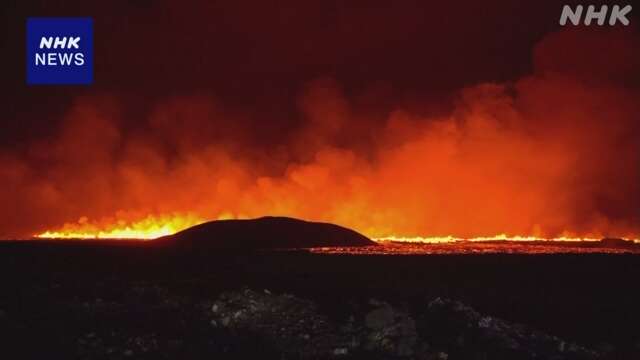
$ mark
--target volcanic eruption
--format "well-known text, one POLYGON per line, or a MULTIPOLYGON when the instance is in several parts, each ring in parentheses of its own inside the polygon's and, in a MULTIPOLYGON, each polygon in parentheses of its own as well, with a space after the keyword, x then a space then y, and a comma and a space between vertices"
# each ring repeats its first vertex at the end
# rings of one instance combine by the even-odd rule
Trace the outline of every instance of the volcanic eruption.
POLYGON ((640 220, 636 205, 640 195, 638 128, 639 96, 637 89, 638 36, 618 29, 571 29, 548 34, 533 47, 530 71, 512 80, 482 81, 434 98, 379 85, 348 87, 336 76, 320 76, 305 81, 291 98, 280 100, 269 97, 249 108, 207 92, 160 96, 139 106, 138 99, 107 93, 77 95, 51 126, 53 130, 13 149, 4 147, 0 152, 3 211, 0 217, 0 234, 6 238, 55 237, 92 238, 157 238, 212 220, 257 218, 265 215, 294 217, 343 225, 372 238, 563 238, 578 239, 610 237, 638 239, 640 220), (286 111, 279 110, 282 102, 291 105, 286 111))
POLYGON ((527 359, 599 360, 640 358, 640 287, 633 285, 640 276, 640 42, 638 7, 606 0, 602 7, 570 1, 281 0, 274 2, 249 0, 25 1, 5 1, 0 36, 3 86, 0 139, 0 310, 0 359, 337 359, 527 359), (47 47, 47 56, 82 51, 89 66, 32 62, 32 52, 47 47), (89 82, 72 79, 70 70, 81 70, 89 82), (577 9, 563 27, 561 15, 567 9, 577 9), (82 22, 83 35, 67 25, 82 22), (604 22, 624 15, 628 22, 604 22), (55 84, 38 84, 50 75, 55 84))

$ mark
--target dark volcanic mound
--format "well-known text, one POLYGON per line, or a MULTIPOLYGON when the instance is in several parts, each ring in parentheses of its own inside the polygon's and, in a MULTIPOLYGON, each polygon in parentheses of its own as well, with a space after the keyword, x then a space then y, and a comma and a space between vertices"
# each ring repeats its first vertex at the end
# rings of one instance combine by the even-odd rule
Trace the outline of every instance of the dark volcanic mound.
POLYGON ((162 244, 195 249, 260 249, 325 247, 340 246, 360 246, 377 245, 365 236, 350 229, 328 223, 312 222, 286 217, 263 217, 249 220, 223 220, 207 222, 184 230, 173 235, 162 237, 156 240, 162 244))

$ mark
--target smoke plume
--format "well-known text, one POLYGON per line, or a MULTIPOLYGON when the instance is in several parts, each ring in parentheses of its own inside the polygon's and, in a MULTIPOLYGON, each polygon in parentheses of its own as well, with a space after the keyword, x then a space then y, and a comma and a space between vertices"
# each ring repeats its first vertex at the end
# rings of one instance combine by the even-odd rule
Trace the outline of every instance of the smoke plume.
POLYGON ((201 220, 270 215, 282 215, 333 222, 354 228, 370 236, 489 236, 497 234, 544 236, 620 236, 637 238, 640 233, 640 165, 638 68, 640 63, 638 38, 615 30, 588 31, 583 29, 553 33, 542 40, 533 51, 534 71, 514 81, 481 83, 455 91, 450 104, 441 106, 393 95, 385 100, 385 91, 374 87, 348 96, 337 76, 312 79, 296 94, 295 125, 263 135, 271 119, 262 118, 259 112, 235 107, 210 94, 202 93, 165 97, 149 106, 135 126, 129 126, 126 101, 115 92, 76 97, 54 134, 34 140, 24 150, 0 149, 0 195, 3 205, 0 216, 1 237, 29 237, 46 230, 67 229, 94 231, 141 222, 182 221, 184 226, 201 220))

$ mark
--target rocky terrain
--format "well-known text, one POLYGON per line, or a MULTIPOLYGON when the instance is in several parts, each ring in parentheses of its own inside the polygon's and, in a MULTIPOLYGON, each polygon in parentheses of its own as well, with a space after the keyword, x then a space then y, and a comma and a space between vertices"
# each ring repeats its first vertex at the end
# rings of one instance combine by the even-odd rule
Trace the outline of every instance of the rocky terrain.
POLYGON ((351 308, 352 314, 340 321, 330 319, 319 311, 314 303, 289 294, 275 295, 266 290, 254 291, 246 290, 222 294, 212 305, 207 314, 213 327, 226 329, 233 334, 252 334, 267 341, 280 354, 280 358, 309 359, 340 357, 347 358, 418 359, 599 359, 602 355, 597 352, 534 330, 522 325, 514 324, 480 313, 458 301, 439 298, 425 302, 423 308, 417 313, 393 306, 383 301, 371 299, 363 306, 351 308))
MULTIPOLYGON (((458 301, 438 298, 426 302, 416 312, 375 298, 360 304, 350 303, 340 317, 326 314, 314 302, 289 294, 274 294, 267 290, 254 291, 249 289, 227 292, 209 301, 190 303, 184 298, 170 295, 166 290, 156 286, 131 288, 128 302, 120 303, 102 299, 81 303, 67 309, 67 316, 84 319, 87 329, 78 328, 74 337, 65 343, 58 343, 51 355, 79 359, 175 359, 260 357, 270 359, 436 359, 442 360, 469 359, 605 359, 604 354, 529 328, 480 313, 458 301), (143 302, 149 305, 139 309, 133 304, 143 302)), ((13 334, 31 331, 28 327, 18 327, 11 330, 13 334)), ((56 335, 53 331, 49 336, 55 339, 56 335)))
POLYGON ((640 274, 640 256, 629 254, 533 255, 503 254, 461 255, 356 255, 315 253, 304 251, 184 251, 152 246, 148 243, 37 243, 5 243, 0 251, 0 359, 185 359, 504 359, 606 359, 636 360, 640 358, 639 308, 640 292, 634 281, 640 274))

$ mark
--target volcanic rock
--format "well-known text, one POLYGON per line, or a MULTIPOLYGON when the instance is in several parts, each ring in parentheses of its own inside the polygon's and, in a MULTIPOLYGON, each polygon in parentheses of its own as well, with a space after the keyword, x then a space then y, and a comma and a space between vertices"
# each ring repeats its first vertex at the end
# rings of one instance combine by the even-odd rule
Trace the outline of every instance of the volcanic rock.
POLYGON ((344 325, 322 314, 314 303, 288 294, 276 295, 246 289, 223 294, 211 305, 207 306, 207 317, 217 323, 225 323, 225 329, 238 337, 250 333, 270 344, 286 359, 350 358, 385 359, 520 359, 525 360, 544 359, 585 360, 601 358, 599 353, 530 328, 478 313, 472 308, 457 301, 437 299, 415 313, 394 307, 385 302, 375 301, 371 310, 365 313, 357 312, 344 325))
POLYGON ((600 240, 599 245, 603 247, 620 248, 631 248, 635 247, 636 244, 632 241, 627 240, 619 238, 604 238, 600 240))
POLYGON ((280 249, 326 247, 372 246, 377 244, 364 236, 354 231, 334 224, 304 221, 298 219, 283 217, 264 217, 250 220, 223 220, 207 222, 187 229, 172 235, 156 239, 157 244, 196 249, 280 249))
POLYGON ((344 348, 337 329, 326 317, 318 313, 315 304, 307 300, 300 299, 289 294, 275 295, 245 289, 241 291, 225 293, 220 296, 210 308, 213 319, 216 323, 221 323, 227 330, 237 334, 249 333, 255 333, 264 338, 280 351, 296 358, 316 358, 334 354, 335 348, 344 348))
POLYGON ((557 337, 540 332, 523 325, 511 323, 498 318, 482 315, 470 307, 458 301, 438 298, 429 303, 426 309, 418 318, 418 332, 420 337, 429 339, 429 344, 446 352, 456 358, 471 359, 593 359, 601 358, 598 353, 575 344, 564 341, 557 337))
POLYGON ((394 318, 394 313, 393 309, 389 306, 385 306, 372 311, 366 315, 365 322, 367 326, 372 329, 381 329, 393 322, 394 318))
POLYGON ((365 317, 365 327, 358 327, 362 329, 360 336, 363 338, 364 348, 369 351, 376 352, 380 352, 398 357, 407 357, 413 355, 418 344, 415 322, 409 313, 401 310, 395 309, 389 304, 382 302, 378 302, 378 307, 368 313, 365 317))

